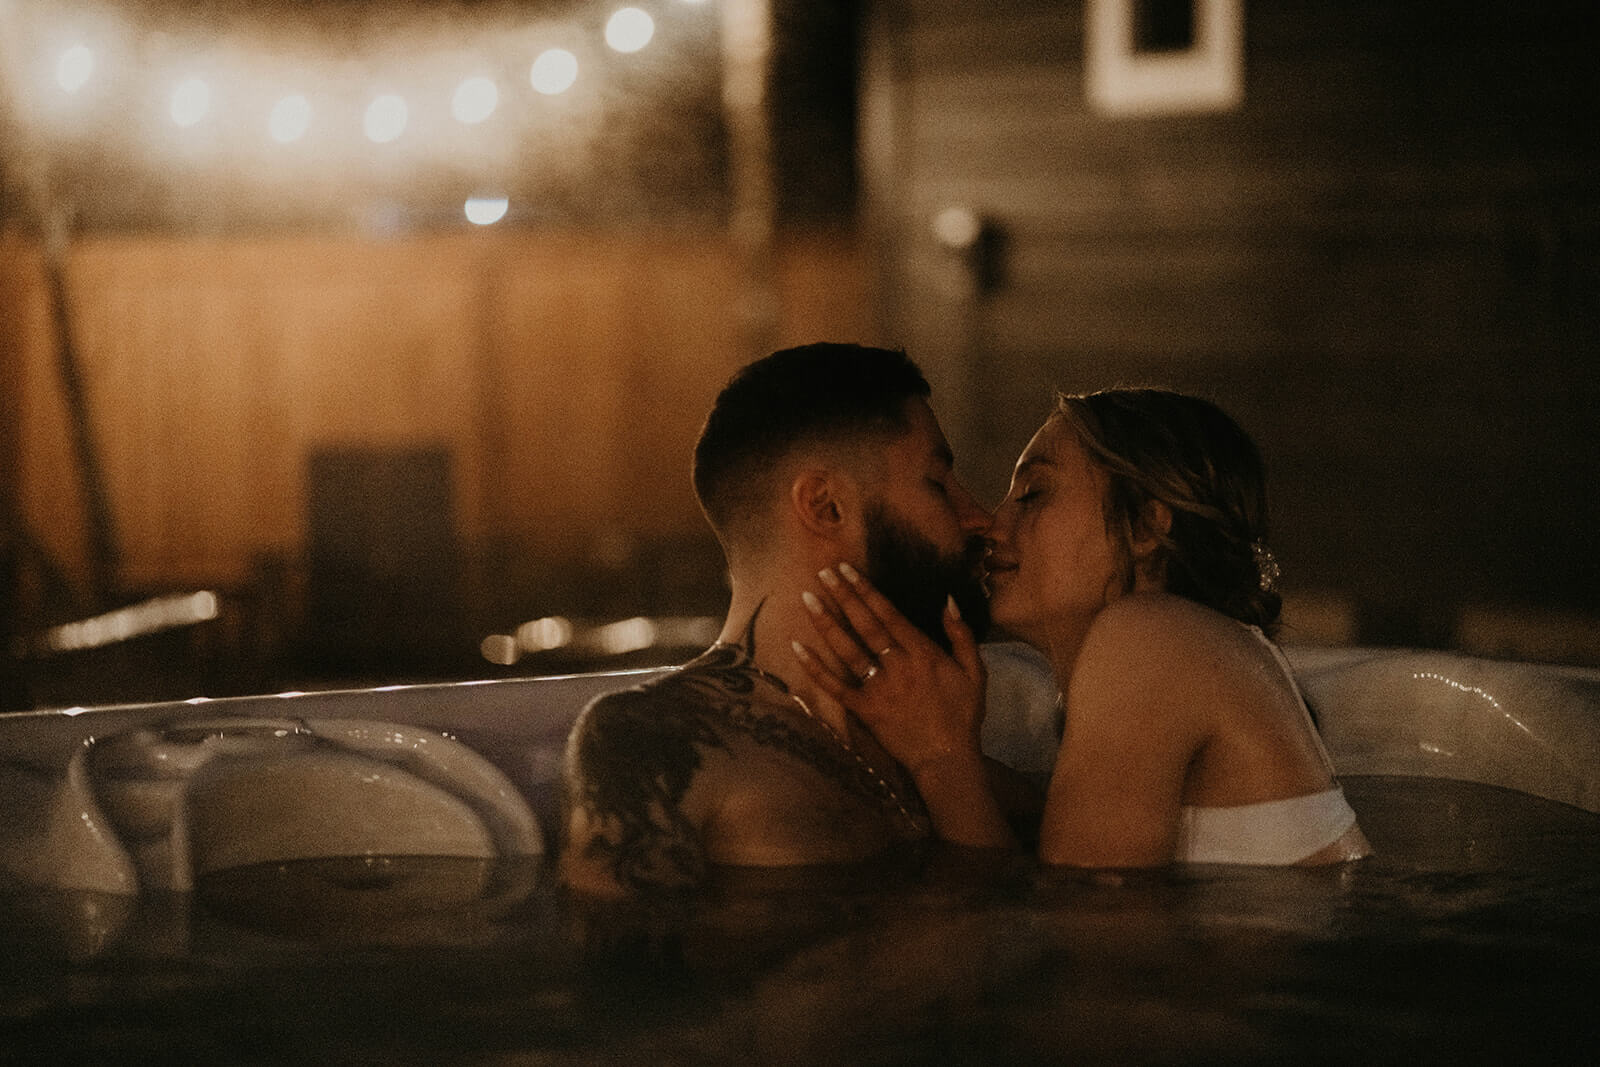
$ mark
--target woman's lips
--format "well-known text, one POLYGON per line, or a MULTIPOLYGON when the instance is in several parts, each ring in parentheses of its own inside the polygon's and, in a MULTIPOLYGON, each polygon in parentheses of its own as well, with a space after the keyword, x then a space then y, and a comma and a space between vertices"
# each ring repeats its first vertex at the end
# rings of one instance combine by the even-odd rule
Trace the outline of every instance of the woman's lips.
POLYGON ((1017 569, 1016 564, 989 559, 984 562, 983 584, 987 592, 993 594, 995 582, 1007 576, 1017 569))

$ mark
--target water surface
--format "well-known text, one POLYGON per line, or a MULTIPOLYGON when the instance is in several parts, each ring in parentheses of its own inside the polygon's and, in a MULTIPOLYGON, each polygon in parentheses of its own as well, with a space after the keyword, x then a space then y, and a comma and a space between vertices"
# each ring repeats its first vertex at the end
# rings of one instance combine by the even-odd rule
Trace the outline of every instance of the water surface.
POLYGON ((567 899, 539 864, 420 858, 309 861, 233 871, 205 879, 195 893, 139 899, 17 889, 0 894, 0 1057, 7 1062, 675 1063, 1414 1062, 1594 1062, 1600 980, 1600 816, 1492 787, 1420 779, 1354 778, 1345 785, 1378 855, 1355 865, 1324 870, 1215 868, 1114 876, 1041 871, 1034 863, 929 851, 856 868, 729 872, 693 899, 604 906, 567 899))

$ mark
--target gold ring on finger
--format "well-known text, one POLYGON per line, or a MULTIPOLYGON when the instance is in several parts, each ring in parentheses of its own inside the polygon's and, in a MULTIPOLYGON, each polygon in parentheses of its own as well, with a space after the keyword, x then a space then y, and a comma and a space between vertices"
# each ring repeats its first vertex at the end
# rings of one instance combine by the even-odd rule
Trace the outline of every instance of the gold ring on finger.
POLYGON ((878 674, 880 669, 877 664, 873 664, 860 676, 860 684, 864 684, 878 674))

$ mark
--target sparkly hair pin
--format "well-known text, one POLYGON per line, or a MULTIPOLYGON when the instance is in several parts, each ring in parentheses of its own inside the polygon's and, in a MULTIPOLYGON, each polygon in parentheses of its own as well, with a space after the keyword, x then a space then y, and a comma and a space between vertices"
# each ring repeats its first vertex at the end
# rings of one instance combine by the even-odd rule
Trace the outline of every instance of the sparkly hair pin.
POLYGON ((1262 592, 1272 592, 1281 574, 1281 569, 1273 553, 1260 540, 1252 542, 1250 546, 1258 576, 1259 587, 1262 592))

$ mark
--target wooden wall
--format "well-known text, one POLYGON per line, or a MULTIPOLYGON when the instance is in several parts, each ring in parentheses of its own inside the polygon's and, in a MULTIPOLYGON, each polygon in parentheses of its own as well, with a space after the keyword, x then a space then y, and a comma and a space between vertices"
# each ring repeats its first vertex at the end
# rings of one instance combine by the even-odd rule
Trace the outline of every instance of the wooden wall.
POLYGON ((1600 570, 1595 562, 1597 377, 1591 369, 1600 329, 1600 140, 1593 135, 1600 85, 1589 5, 1495 0, 1439 5, 1420 0, 1279 0, 1245 3, 1245 103, 1227 114, 1107 118, 1085 104, 1083 3, 1052 0, 889 0, 876 6, 863 71, 863 167, 883 289, 884 332, 919 353, 963 406, 953 433, 975 483, 998 495, 1011 460, 1048 408, 1051 389, 1161 382, 1215 396, 1262 441, 1273 473, 1277 543, 1291 594, 1340 607, 1328 626, 1346 636, 1433 644, 1457 641, 1462 612, 1484 610, 1600 616, 1600 570), (988 293, 932 234, 932 218, 954 204, 988 217, 1003 236, 1000 284, 988 293))
MULTIPOLYGON (((80 240, 67 261, 73 323, 115 523, 124 587, 146 589, 248 583, 264 559, 294 568, 305 552, 307 456, 325 445, 442 446, 452 455, 455 527, 476 568, 480 615, 500 613, 499 626, 563 606, 550 600, 594 584, 578 572, 590 561, 636 577, 639 554, 660 543, 689 544, 686 580, 717 584, 716 556, 688 487, 689 454, 700 420, 726 377, 750 357, 740 333, 737 255, 719 234, 511 231, 375 242, 328 238, 196 240, 124 237, 80 240)), ((15 234, 0 236, 0 370, 7 384, 4 465, 30 529, 58 561, 81 576, 87 559, 84 510, 54 358, 38 250, 15 234)), ((780 343, 868 334, 870 289, 864 262, 849 240, 800 236, 786 241, 779 263, 780 343)), ((699 600, 721 601, 721 589, 699 590, 699 600)))

